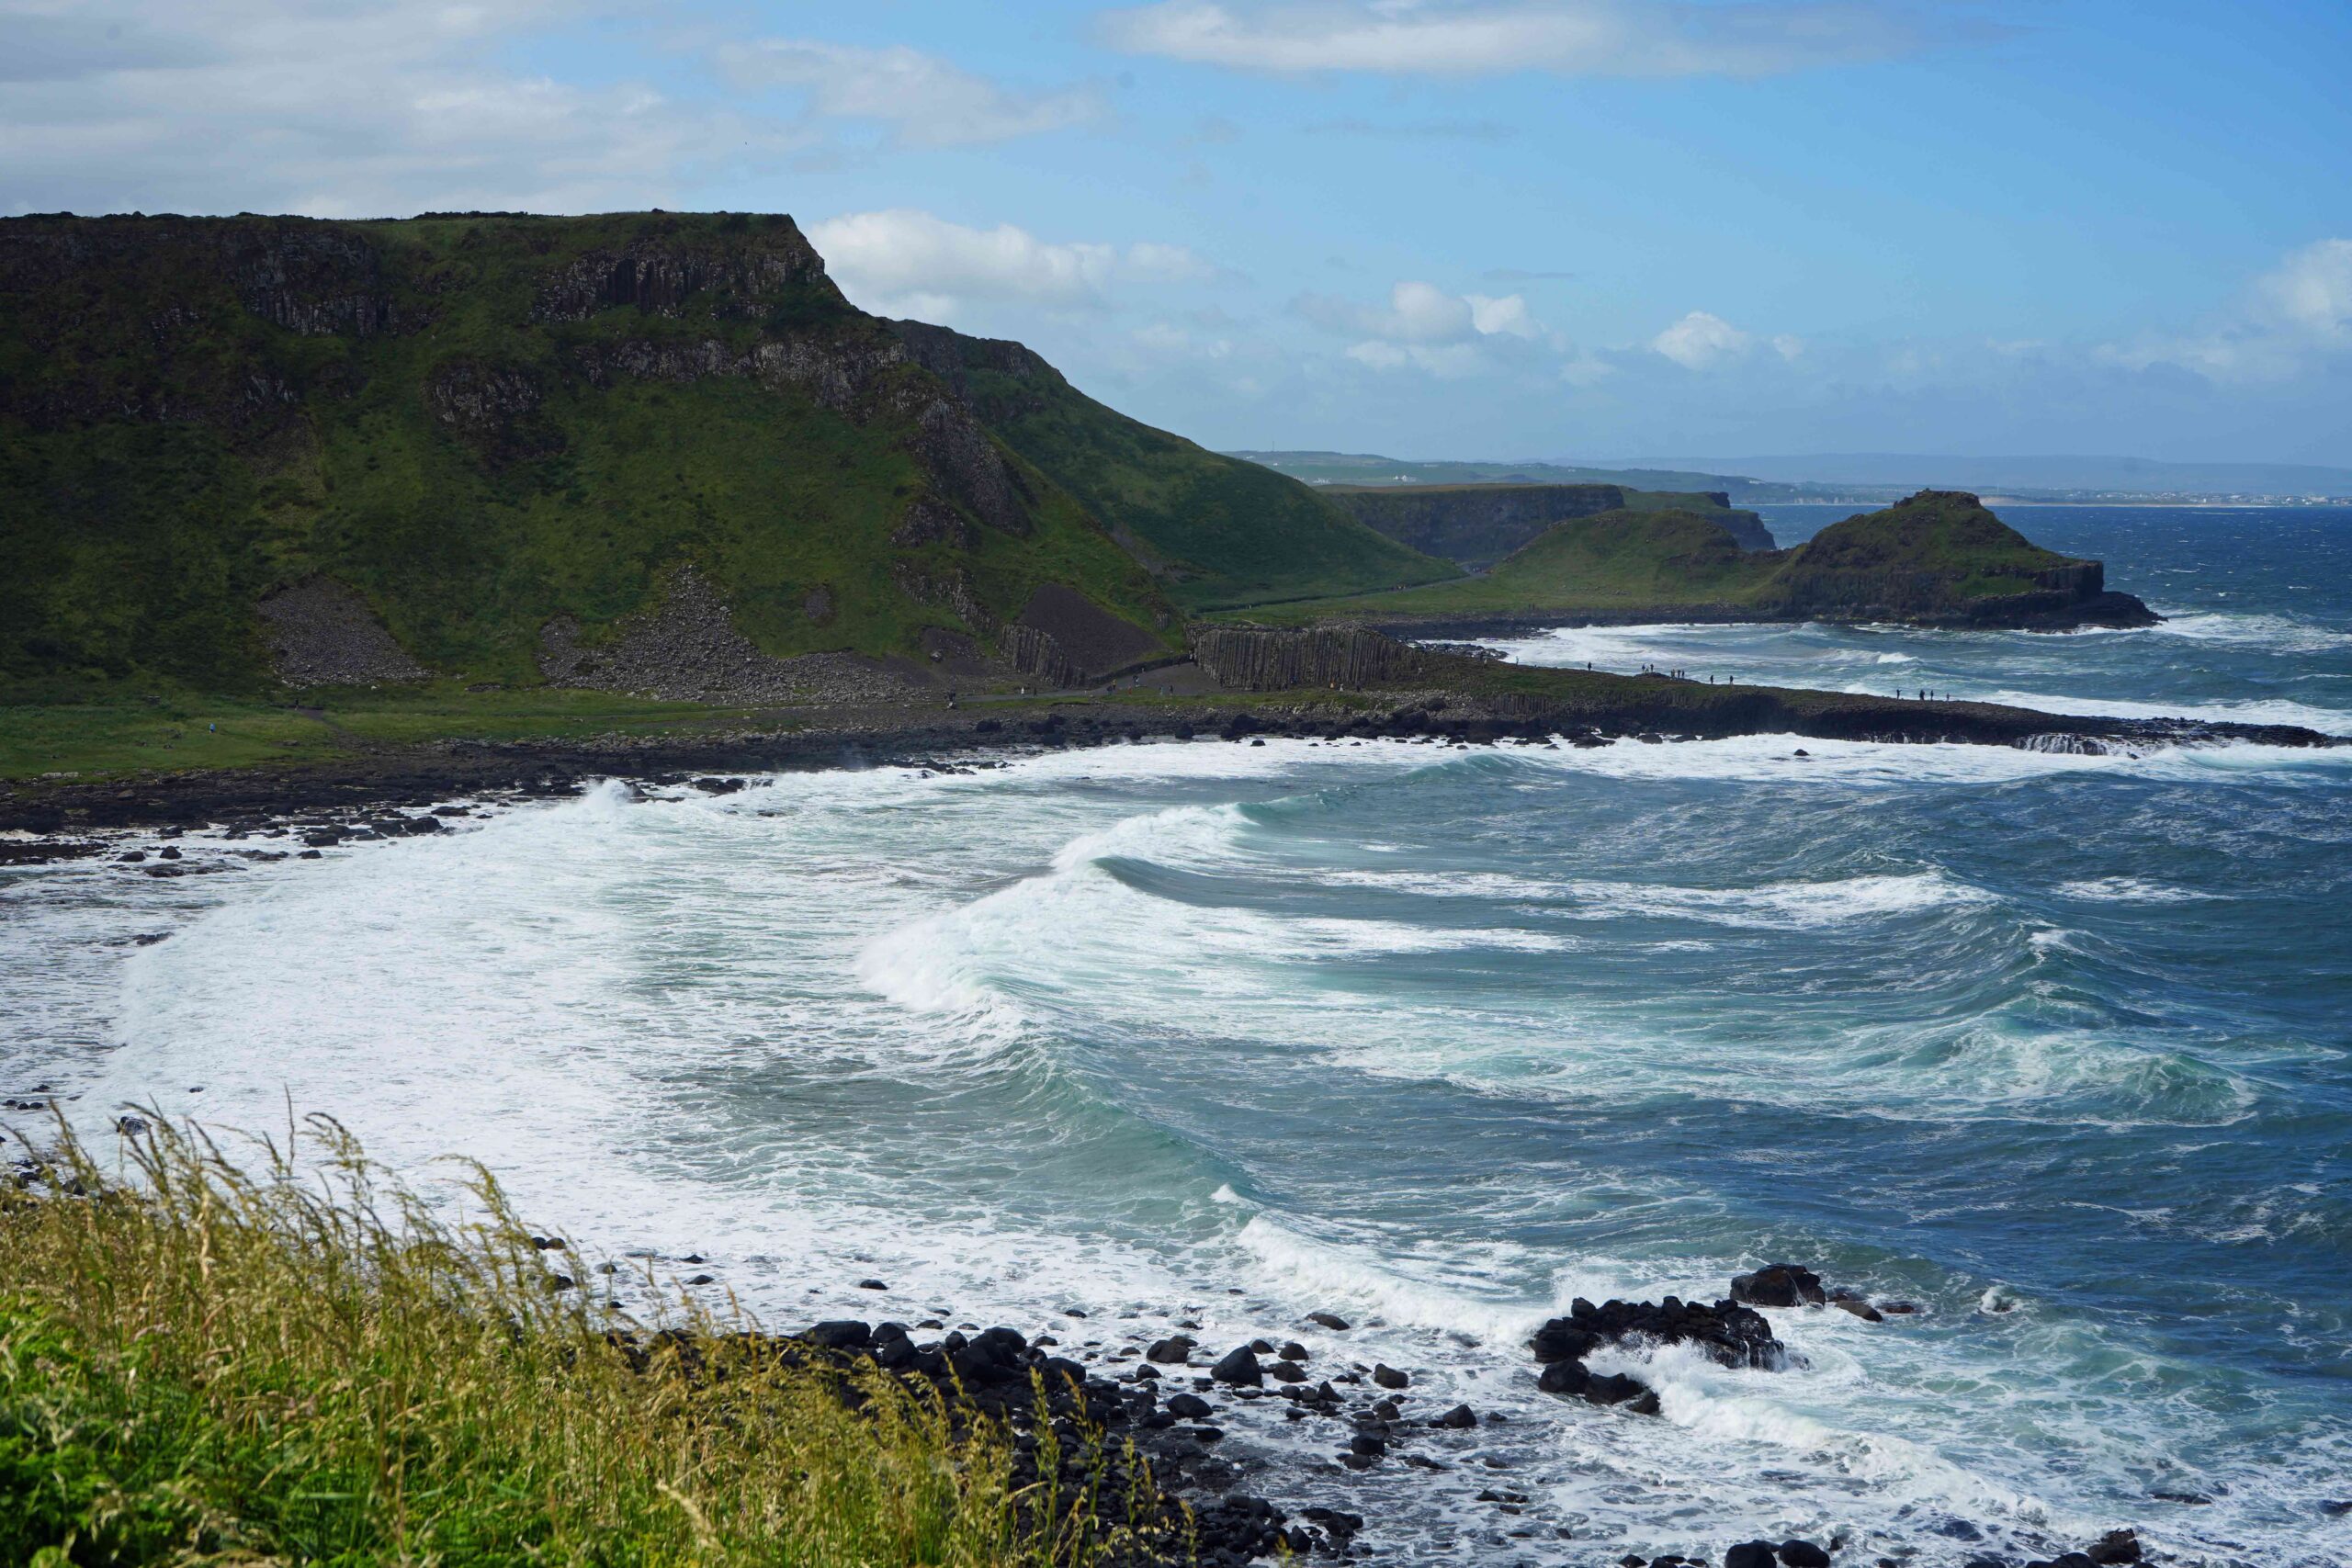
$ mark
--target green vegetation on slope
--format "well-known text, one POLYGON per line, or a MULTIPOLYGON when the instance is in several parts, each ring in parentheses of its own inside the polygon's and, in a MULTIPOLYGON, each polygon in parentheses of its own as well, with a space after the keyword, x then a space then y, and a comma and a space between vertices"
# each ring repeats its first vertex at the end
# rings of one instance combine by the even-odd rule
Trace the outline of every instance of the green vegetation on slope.
POLYGON ((266 219, 15 219, 0 228, 0 676, 145 674, 219 691, 258 689, 268 663, 254 604, 270 590, 321 572, 356 587, 408 651, 439 672, 527 682, 541 626, 563 615, 596 632, 654 602, 670 568, 694 562, 764 651, 907 651, 926 626, 991 635, 1044 583, 1065 583, 1158 637, 1173 638, 1168 604, 1151 580, 1066 491, 996 444, 945 387, 904 356, 888 328, 846 305, 788 218, 643 214, 566 220, 483 214, 358 224, 266 219))
POLYGON ((1585 612, 1611 615, 1641 612, 1904 619, 1961 623, 2056 615, 2091 601, 2120 600, 2109 609, 2128 620, 2147 612, 2129 596, 2103 594, 2099 564, 2069 559, 2035 546, 1964 493, 1924 491, 1893 507, 1833 524, 1806 544, 1786 551, 1747 552, 1717 519, 1693 512, 1614 510, 1558 524, 1479 577, 1402 592, 1285 606, 1253 618, 1283 624, 1337 618, 1427 620, 1585 612))
MULTIPOLYGON (((333 1562, 342 1568, 570 1563, 627 1568, 788 1563, 814 1568, 1084 1564, 1114 1556, 1126 1542, 1080 1489, 1019 1485, 1006 1434, 875 1372, 794 1363, 773 1341, 731 1334, 682 1304, 678 1323, 693 1338, 616 1337, 627 1325, 558 1286, 550 1260, 578 1278, 595 1278, 575 1254, 541 1254, 486 1175, 474 1188, 481 1222, 454 1228, 404 1190, 384 1190, 339 1129, 318 1122, 304 1138, 334 1169, 331 1184, 300 1178, 282 1156, 249 1178, 194 1137, 165 1128, 132 1140, 133 1180, 119 1186, 73 1145, 31 1189, 0 1188, 0 1562, 37 1568, 152 1568, 191 1563, 333 1562)), ((1100 1452, 1059 1450, 1051 1424, 1041 1424, 1038 1471, 1083 1480, 1101 1472, 1100 1452)))
POLYGON ((1615 485, 1483 484, 1333 486, 1324 491, 1340 507, 1390 538, 1471 570, 1487 570, 1557 523, 1610 511, 1685 511, 1711 517, 1729 529, 1744 549, 1771 550, 1774 540, 1755 512, 1731 508, 1721 494, 1628 491, 1615 485))
POLYGON ((1016 344, 970 338, 921 323, 900 322, 898 327, 921 363, 955 381, 992 429, 1033 465, 1074 494, 1144 560, 1162 572, 1169 594, 1188 610, 1213 609, 1280 599, 1341 594, 1443 580, 1457 569, 1380 536, 1299 482, 1132 420, 1080 393, 1042 358, 1016 344))

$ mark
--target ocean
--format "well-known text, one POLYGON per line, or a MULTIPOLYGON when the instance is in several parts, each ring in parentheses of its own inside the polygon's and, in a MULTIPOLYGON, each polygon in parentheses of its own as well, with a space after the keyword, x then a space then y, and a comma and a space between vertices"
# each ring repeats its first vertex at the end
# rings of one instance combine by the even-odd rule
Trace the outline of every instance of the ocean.
MULTIPOLYGON (((1113 1350, 1190 1316, 1205 1346, 1295 1337, 1322 1367, 1378 1359, 1415 1371, 1408 1411, 1467 1402, 1495 1420, 1431 1450, 1452 1469, 1336 1472, 1328 1428, 1237 1417, 1226 1443, 1274 1465, 1259 1491, 1363 1511, 1374 1553, 1396 1562, 1575 1563, 1798 1535, 1922 1565, 2046 1553, 2123 1525, 2182 1564, 2352 1562, 2352 752, 2237 745, 2096 755, 1781 738, 1593 748, 1194 740, 1060 751, 957 773, 892 768, 777 775, 725 797, 612 785, 460 823, 461 831, 164 881, 96 862, 0 872, 0 1091, 53 1085, 93 1132, 133 1104, 263 1133, 329 1111, 421 1183, 469 1156, 496 1169, 532 1222, 665 1279, 687 1254, 772 1326, 842 1314, 1007 1324, 1113 1350), (1802 1365, 1737 1372, 1669 1351, 1636 1370, 1662 1393, 1653 1418, 1540 1395, 1523 1337, 1577 1297, 1719 1297, 1733 1273, 1784 1258, 1920 1314, 1873 1325, 1832 1310, 1773 1314, 1802 1365), (1475 1495, 1500 1483, 1532 1499, 1510 1516, 1475 1495)), ((1871 691, 1928 689, 2079 713, 2177 714, 2352 731, 2352 510, 2005 508, 2002 515, 2052 547, 2094 556, 2169 619, 2154 629, 2060 636, 1806 626, 1573 628, 1498 645, 1516 660, 1871 691)), ((1844 512, 1765 508, 1785 543, 1844 512)))

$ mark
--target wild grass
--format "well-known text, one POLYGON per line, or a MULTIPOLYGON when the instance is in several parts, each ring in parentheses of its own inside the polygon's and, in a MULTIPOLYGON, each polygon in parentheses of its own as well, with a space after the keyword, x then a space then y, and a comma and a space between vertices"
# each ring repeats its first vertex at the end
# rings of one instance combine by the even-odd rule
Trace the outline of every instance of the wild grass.
POLYGON ((871 1368, 800 1363, 780 1342, 681 1308, 672 1333, 626 1333, 620 1316, 555 1277, 594 1279, 571 1252, 541 1252, 489 1173, 471 1168, 464 1220, 383 1177, 342 1128, 315 1120, 301 1147, 259 1140, 250 1171, 202 1134, 154 1119, 115 1175, 62 1127, 39 1172, 0 1188, 0 1562, 44 1568, 286 1563, 373 1565, 1085 1565, 1130 1555, 1136 1541, 1096 1511, 1103 1463, 1098 1438, 1069 1452, 1041 1420, 1035 1470, 1065 1484, 1021 1484, 1012 1440, 1001 1427, 871 1368))

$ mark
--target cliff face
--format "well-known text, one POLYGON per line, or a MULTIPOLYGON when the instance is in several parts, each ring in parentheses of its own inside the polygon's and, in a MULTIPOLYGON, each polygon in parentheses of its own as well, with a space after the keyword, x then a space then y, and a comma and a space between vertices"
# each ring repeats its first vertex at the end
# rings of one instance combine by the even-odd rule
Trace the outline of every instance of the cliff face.
POLYGON ((469 214, 360 224, 271 218, 0 220, 0 537, 14 569, 0 583, 0 675, 163 675, 203 686, 247 687, 266 679, 277 639, 258 607, 277 588, 321 581, 430 674, 536 680, 544 626, 562 621, 588 646, 655 606, 670 571, 693 566, 763 654, 913 651, 927 629, 999 640, 1042 585, 1061 585, 1144 643, 1172 647, 1173 609, 1150 577, 1074 495, 1023 458, 897 332, 847 305, 798 228, 785 217, 639 215, 577 219, 469 214))
POLYGON ((1463 662, 1395 639, 1362 625, 1342 625, 1304 629, 1280 629, 1249 626, 1223 626, 1197 628, 1192 638, 1193 657, 1216 680, 1230 689, 1254 691, 1325 688, 1357 690, 1407 682, 1463 662))
MULTIPOLYGON (((1474 570, 1485 570, 1523 547, 1558 523, 1644 505, 1643 498, 1612 484, 1490 484, 1333 488, 1327 491, 1335 503, 1390 538, 1474 570)), ((1719 518, 1743 549, 1770 550, 1775 543, 1755 513, 1728 508, 1728 498, 1718 494, 1693 499, 1690 504, 1724 508, 1719 518)))

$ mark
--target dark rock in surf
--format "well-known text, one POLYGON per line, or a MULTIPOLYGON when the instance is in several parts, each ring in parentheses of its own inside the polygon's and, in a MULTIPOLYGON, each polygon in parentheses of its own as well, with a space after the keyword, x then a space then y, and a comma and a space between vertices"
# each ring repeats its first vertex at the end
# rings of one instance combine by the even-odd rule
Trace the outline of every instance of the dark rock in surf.
POLYGON ((1410 1383, 1409 1375, 1382 1363, 1375 1363, 1372 1375, 1373 1380, 1379 1387, 1399 1390, 1408 1387, 1410 1383))
POLYGON ((1306 1320, 1335 1332, 1347 1332, 1351 1326, 1347 1320, 1329 1312, 1317 1311, 1306 1314, 1306 1320))
POLYGON ((1754 1272, 1736 1277, 1731 1282, 1731 1297, 1735 1302, 1756 1306, 1786 1307, 1824 1304, 1828 1298, 1819 1275, 1799 1265, 1783 1263, 1768 1266, 1754 1272))
POLYGON ((1178 1335, 1155 1341, 1146 1351, 1147 1359, 1159 1364, 1180 1365, 1188 1364, 1190 1354, 1197 1343, 1188 1337, 1178 1335))
POLYGON ((1475 1427, 1478 1423, 1477 1416, 1467 1404, 1458 1404, 1430 1421, 1432 1427, 1446 1429, 1467 1429, 1475 1427))
POLYGON ((1818 1545, 1800 1539, 1782 1541, 1778 1552, 1780 1562, 1786 1568, 1831 1568, 1832 1560, 1829 1553, 1818 1545))
POLYGON ((1606 1345, 1625 1342, 1693 1345, 1724 1366, 1775 1370, 1786 1364, 1786 1352, 1760 1314, 1728 1299, 1710 1306, 1668 1296, 1660 1303, 1611 1301, 1599 1307, 1579 1297, 1567 1316, 1546 1321, 1530 1338, 1530 1350, 1544 1366, 1537 1385, 1540 1392, 1643 1415, 1657 1415, 1661 1407, 1657 1393, 1626 1373, 1594 1374, 1583 1363, 1591 1352, 1606 1345))
POLYGON ((1230 1352, 1213 1366, 1210 1375, 1216 1381, 1238 1386, 1260 1387, 1264 1383, 1264 1374, 1254 1351, 1247 1345, 1230 1352))
POLYGON ((1776 1568, 1777 1549, 1771 1542, 1758 1540, 1736 1544, 1726 1551, 1724 1560, 1724 1568, 1776 1568))

